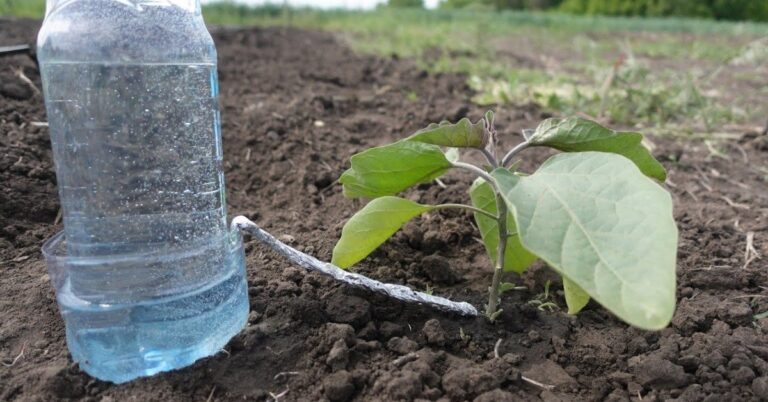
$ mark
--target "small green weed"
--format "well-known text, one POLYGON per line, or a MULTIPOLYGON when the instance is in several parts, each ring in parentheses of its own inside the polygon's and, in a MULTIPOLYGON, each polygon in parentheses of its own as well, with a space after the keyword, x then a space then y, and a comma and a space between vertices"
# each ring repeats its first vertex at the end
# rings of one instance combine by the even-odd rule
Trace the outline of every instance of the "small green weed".
POLYGON ((544 286, 544 291, 531 300, 528 301, 528 304, 536 306, 538 310, 552 312, 559 308, 557 304, 551 299, 550 291, 551 281, 547 280, 544 286))

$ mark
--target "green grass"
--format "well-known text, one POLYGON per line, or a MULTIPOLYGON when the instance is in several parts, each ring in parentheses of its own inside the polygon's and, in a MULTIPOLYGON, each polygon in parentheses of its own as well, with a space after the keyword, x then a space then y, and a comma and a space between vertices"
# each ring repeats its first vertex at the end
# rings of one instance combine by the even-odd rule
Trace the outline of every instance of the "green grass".
MULTIPOLYGON (((686 18, 638 18, 628 17, 582 16, 550 12, 514 11, 510 10, 497 12, 460 10, 379 9, 373 12, 357 11, 321 11, 306 9, 293 9, 293 22, 297 25, 356 31, 380 31, 384 28, 391 29, 400 25, 409 27, 416 25, 454 30, 462 27, 471 29, 480 26, 490 35, 508 33, 522 27, 533 27, 566 32, 636 32, 640 31, 733 34, 749 34, 764 35, 768 34, 768 23, 738 22, 740 23, 686 18)), ((226 24, 264 24, 275 23, 275 15, 285 16, 279 7, 273 6, 254 8, 223 3, 204 6, 204 13, 209 23, 226 24)))
POLYGON ((42 18, 45 12, 45 0, 0 0, 0 17, 6 16, 4 17, 33 18, 42 18))
MULTIPOLYGON (((275 8, 267 18, 256 9, 239 15, 238 24, 282 25, 290 23, 295 26, 328 30, 342 34, 357 51, 383 55, 393 54, 414 58, 421 67, 434 72, 457 72, 469 74, 470 85, 478 92, 475 102, 482 104, 522 104, 532 102, 561 113, 580 113, 608 119, 616 124, 647 127, 654 131, 712 131, 725 124, 745 122, 750 118, 729 102, 703 95, 710 88, 705 78, 711 71, 742 53, 742 45, 768 32, 768 24, 726 23, 702 20, 587 17, 545 13, 515 12, 492 13, 455 11, 381 10, 374 12, 321 12, 306 10, 281 11, 275 8), (522 67, 504 55, 506 51, 518 52, 523 55, 544 56, 558 61, 554 66, 522 67), (680 68, 660 68, 637 59, 645 58, 680 63, 680 68), (613 64, 622 54, 627 60, 613 73, 613 64), (607 76, 616 75, 605 89, 607 76), (510 49, 505 49, 505 42, 511 42, 510 49)), ((206 9, 208 21, 221 19, 223 15, 211 13, 206 9)))
MULTIPOLYGON (((708 96, 704 93, 722 93, 729 84, 710 80, 718 69, 727 69, 730 81, 754 82, 757 69, 730 71, 727 63, 735 58, 757 57, 756 67, 765 57, 768 39, 761 42, 757 38, 768 37, 768 23, 736 22, 673 18, 640 18, 569 15, 549 12, 391 9, 371 11, 324 11, 266 6, 255 8, 225 2, 203 6, 206 23, 228 25, 284 25, 337 32, 358 52, 413 58, 420 67, 433 72, 467 73, 470 85, 479 93, 474 100, 481 104, 519 104, 532 102, 561 113, 582 113, 608 119, 618 124, 659 128, 680 127, 689 131, 713 130, 726 123, 744 123, 756 118, 743 110, 759 115, 768 111, 749 106, 755 100, 736 95, 728 99, 708 96), (529 59, 529 63, 520 63, 520 57, 529 59)), ((43 0, 0 0, 0 15, 41 17, 44 9, 43 0)), ((411 94, 408 99, 415 100, 419 94, 411 94)))
MULTIPOLYGON (((251 7, 222 2, 203 6, 205 18, 208 23, 228 25, 277 24, 286 22, 290 18, 295 25, 350 31, 378 31, 395 28, 399 25, 411 27, 417 25, 454 31, 462 27, 476 28, 481 25, 488 34, 494 35, 512 32, 522 27, 536 27, 554 31, 575 32, 634 32, 638 31, 768 35, 768 23, 732 22, 685 18, 650 18, 595 16, 582 16, 550 12, 457 10, 381 9, 374 12, 337 10, 333 11, 323 11, 307 9, 295 9, 289 13, 278 6, 251 7)), ((45 8, 45 0, 0 0, 0 16, 9 16, 29 18, 42 18, 45 8)))

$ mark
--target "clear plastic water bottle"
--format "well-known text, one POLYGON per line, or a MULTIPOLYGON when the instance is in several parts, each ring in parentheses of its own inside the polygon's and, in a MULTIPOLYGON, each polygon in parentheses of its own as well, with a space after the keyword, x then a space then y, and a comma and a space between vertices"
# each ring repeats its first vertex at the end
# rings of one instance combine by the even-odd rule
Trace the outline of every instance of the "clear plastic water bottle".
POLYGON ((65 230, 44 244, 44 251, 66 325, 67 341, 73 358, 89 375, 117 383, 181 367, 217 352, 246 324, 248 306, 241 236, 229 229, 226 215, 215 47, 202 19, 199 0, 48 0, 46 17, 38 37, 38 51, 65 230))

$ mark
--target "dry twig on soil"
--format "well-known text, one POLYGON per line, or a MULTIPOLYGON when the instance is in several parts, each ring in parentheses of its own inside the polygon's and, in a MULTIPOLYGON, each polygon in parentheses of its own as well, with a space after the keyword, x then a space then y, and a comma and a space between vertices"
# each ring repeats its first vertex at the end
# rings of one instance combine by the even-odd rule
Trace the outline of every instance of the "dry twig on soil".
POLYGON ((720 198, 722 199, 732 207, 734 208, 748 210, 750 209, 750 206, 746 204, 740 203, 735 202, 728 197, 726 196, 721 196, 720 198))
POLYGON ((216 389, 216 388, 215 384, 212 388, 210 393, 207 399, 206 398, 206 402, 211 402, 213 400, 213 396, 216 389))
POLYGON ((747 269, 750 264, 755 260, 761 258, 761 256, 756 249, 754 245, 754 241, 755 233, 751 231, 746 234, 746 244, 744 257, 745 263, 744 261, 743 269, 747 269))
POLYGON ((6 367, 11 367, 15 365, 24 355, 26 346, 26 343, 22 345, 22 347, 20 353, 13 359, 11 363, 1 363, 6 367))
POLYGON ((416 352, 411 352, 407 354, 396 359, 392 361, 392 365, 399 368, 400 367, 408 363, 416 360, 420 357, 419 356, 416 352))
POLYGON ((277 374, 273 377, 273 380, 278 381, 283 377, 296 376, 300 374, 300 372, 292 371, 290 372, 281 372, 277 374))
POLYGON ((274 402, 279 402, 281 398, 283 398, 289 391, 289 389, 286 389, 286 390, 278 394, 277 395, 271 392, 269 392, 270 397, 272 397, 274 402))
POLYGON ((26 84, 31 88, 36 95, 40 95, 42 93, 41 92, 33 82, 26 76, 21 68, 17 68, 19 69, 14 69, 14 74, 18 77, 26 84))
POLYGON ((530 384, 546 390, 550 390, 555 389, 553 385, 544 384, 535 380, 532 379, 525 376, 521 376, 521 379, 526 382, 530 384))

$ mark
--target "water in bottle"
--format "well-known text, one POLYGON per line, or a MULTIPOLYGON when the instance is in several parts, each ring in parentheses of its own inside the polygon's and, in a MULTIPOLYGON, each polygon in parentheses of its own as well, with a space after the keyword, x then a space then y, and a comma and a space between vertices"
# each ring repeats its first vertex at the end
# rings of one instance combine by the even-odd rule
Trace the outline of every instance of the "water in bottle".
POLYGON ((85 371, 98 378, 118 382, 181 367, 217 352, 245 325, 248 307, 241 236, 228 228, 224 188, 215 48, 202 20, 198 0, 49 0, 46 18, 38 38, 38 51, 65 230, 43 246, 66 327, 68 345, 73 358, 85 371))

